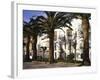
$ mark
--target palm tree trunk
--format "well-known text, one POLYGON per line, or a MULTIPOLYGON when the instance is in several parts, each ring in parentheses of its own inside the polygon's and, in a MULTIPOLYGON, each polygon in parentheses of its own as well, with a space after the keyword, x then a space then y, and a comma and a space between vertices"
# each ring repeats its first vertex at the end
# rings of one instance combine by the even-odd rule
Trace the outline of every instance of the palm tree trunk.
POLYGON ((71 39, 69 42, 69 54, 71 54, 71 39))
MULTIPOLYGON (((76 43, 75 45, 74 50, 75 48, 75 64, 76 62, 77 56, 76 52, 76 43)), ((75 44, 76 42, 76 41, 75 39, 75 44)))
POLYGON ((77 42, 77 38, 76 40, 77 36, 77 31, 75 34, 75 42, 74 46, 75 52, 75 62, 76 64, 77 55, 76 50, 77 42))
POLYGON ((83 32, 84 40, 83 44, 84 42, 83 55, 83 64, 86 65, 90 65, 89 52, 89 31, 90 27, 88 17, 85 15, 83 15, 82 18, 82 24, 83 32))
POLYGON ((37 47, 36 49, 37 41, 37 36, 35 34, 33 37, 33 47, 32 45, 33 51, 33 60, 37 60, 37 47))
POLYGON ((54 63, 54 30, 52 30, 49 34, 49 40, 50 38, 49 43, 49 60, 50 64, 53 63, 54 63))
POLYGON ((27 40, 26 49, 27 47, 26 53, 27 51, 26 57, 26 61, 27 61, 31 60, 29 58, 29 46, 30 40, 30 36, 28 34, 27 40))

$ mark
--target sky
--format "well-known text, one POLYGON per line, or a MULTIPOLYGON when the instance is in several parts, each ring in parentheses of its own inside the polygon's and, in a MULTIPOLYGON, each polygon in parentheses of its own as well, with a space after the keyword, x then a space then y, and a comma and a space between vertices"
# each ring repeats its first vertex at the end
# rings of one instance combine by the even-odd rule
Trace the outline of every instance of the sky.
POLYGON ((42 16, 41 15, 47 16, 46 15, 43 11, 41 11, 29 10, 23 10, 23 20, 27 22, 29 22, 31 20, 29 19, 33 17, 31 16, 36 16, 34 17, 38 16, 42 16))

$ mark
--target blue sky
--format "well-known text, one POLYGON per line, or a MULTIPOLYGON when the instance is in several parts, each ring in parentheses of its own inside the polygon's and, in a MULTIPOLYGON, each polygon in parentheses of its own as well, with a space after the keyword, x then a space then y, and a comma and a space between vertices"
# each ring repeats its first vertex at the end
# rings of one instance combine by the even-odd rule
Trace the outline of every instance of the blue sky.
POLYGON ((38 16, 42 16, 41 15, 47 16, 46 15, 43 11, 41 11, 29 10, 23 10, 23 20, 27 22, 29 22, 31 20, 29 19, 33 17, 31 16, 36 16, 34 17, 38 16))

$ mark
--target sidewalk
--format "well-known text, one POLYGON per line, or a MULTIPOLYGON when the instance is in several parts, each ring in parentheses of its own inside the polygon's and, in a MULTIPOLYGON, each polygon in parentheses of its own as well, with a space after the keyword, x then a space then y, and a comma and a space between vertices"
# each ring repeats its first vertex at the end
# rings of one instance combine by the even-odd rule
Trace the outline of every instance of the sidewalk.
POLYGON ((31 62, 24 62, 23 65, 23 69, 32 69, 45 68, 50 68, 63 67, 76 67, 80 65, 80 63, 69 63, 65 62, 67 63, 63 62, 58 62, 53 64, 49 64, 47 61, 47 63, 45 62, 33 61, 31 62))

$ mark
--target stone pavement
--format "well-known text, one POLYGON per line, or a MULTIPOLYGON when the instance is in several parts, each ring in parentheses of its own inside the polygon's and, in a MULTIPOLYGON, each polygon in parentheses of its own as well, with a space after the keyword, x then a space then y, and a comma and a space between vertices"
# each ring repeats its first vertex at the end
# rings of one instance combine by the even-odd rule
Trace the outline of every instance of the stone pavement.
POLYGON ((24 62, 23 65, 23 69, 32 69, 45 68, 51 68, 64 67, 77 67, 78 66, 79 68, 80 63, 71 63, 65 62, 67 63, 63 62, 59 62, 51 64, 50 64, 47 62, 41 62, 37 61, 34 61, 30 62, 24 62))

